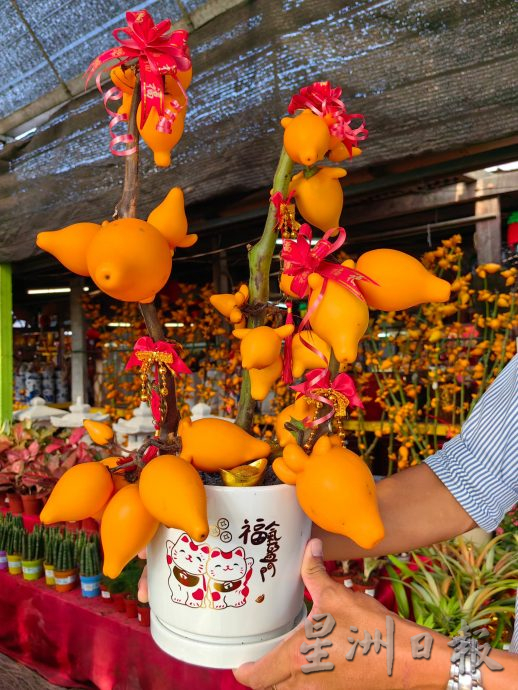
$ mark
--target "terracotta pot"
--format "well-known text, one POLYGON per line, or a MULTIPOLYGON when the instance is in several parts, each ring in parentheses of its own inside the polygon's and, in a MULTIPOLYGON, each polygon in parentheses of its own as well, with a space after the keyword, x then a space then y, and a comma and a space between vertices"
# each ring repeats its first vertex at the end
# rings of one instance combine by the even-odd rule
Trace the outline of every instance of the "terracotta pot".
POLYGON ((75 588, 77 584, 78 575, 77 574, 77 568, 67 570, 63 571, 54 570, 55 583, 55 587, 57 592, 66 592, 71 590, 75 588))
POLYGON ((374 597, 376 589, 378 583, 378 579, 373 579, 366 584, 364 583, 352 582, 352 590, 355 592, 361 592, 374 597))
POLYGON ((43 506, 41 498, 39 496, 28 494, 24 494, 21 496, 23 507, 23 512, 27 515, 38 515, 41 511, 43 506))
POLYGON ((102 583, 101 582, 100 589, 101 593, 101 597, 105 603, 110 603, 110 605, 113 601, 110 593, 106 586, 102 583))
POLYGON ((140 625, 144 627, 150 627, 150 609, 148 604, 143 604, 139 602, 137 605, 137 617, 140 625))
POLYGON ((48 586, 53 587, 55 586, 54 567, 53 565, 44 563, 44 565, 45 581, 48 586))
POLYGON ((13 514, 22 514, 23 510, 23 506, 22 499, 20 495, 16 493, 7 493, 8 503, 8 507, 9 511, 13 514))
POLYGON ((27 561, 23 560, 22 564, 23 579, 30 581, 38 580, 43 574, 43 559, 39 559, 35 560, 27 561))
POLYGON ((125 605, 126 616, 129 618, 137 618, 137 600, 131 596, 127 596, 124 601, 125 605))
POLYGON ((7 556, 8 566, 8 570, 11 575, 18 575, 22 573, 21 555, 15 554, 8 554, 7 556))
POLYGON ((119 593, 112 593, 111 596, 115 609, 121 613, 125 612, 125 601, 126 593, 123 592, 119 593))

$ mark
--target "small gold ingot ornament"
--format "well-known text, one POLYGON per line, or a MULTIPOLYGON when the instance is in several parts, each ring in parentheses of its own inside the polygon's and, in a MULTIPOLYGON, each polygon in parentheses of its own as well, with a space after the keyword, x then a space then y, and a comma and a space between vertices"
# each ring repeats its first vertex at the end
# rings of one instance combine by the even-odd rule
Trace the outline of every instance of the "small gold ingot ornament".
POLYGON ((250 463, 239 466, 229 470, 220 469, 220 473, 224 486, 241 487, 257 486, 262 482, 268 463, 267 458, 263 458, 250 463))

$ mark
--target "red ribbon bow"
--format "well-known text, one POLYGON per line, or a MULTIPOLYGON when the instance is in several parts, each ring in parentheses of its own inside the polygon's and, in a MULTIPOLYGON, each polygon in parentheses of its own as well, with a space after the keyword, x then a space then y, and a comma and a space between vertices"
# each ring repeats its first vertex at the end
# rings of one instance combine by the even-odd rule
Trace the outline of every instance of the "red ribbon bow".
MULTIPOLYGON (((89 66, 86 73, 86 85, 96 70, 106 62, 110 62, 109 69, 113 68, 112 60, 118 60, 117 65, 125 64, 132 60, 138 60, 141 90, 141 118, 140 127, 143 127, 152 107, 156 108, 159 118, 165 116, 164 107, 164 88, 163 75, 169 75, 176 79, 176 71, 185 71, 192 67, 187 42, 188 33, 183 30, 171 31, 172 25, 170 19, 164 20, 155 25, 151 15, 145 9, 135 12, 125 12, 128 26, 115 29, 112 34, 120 46, 108 50, 100 54, 89 66)), ((97 76, 97 84, 100 89, 100 75, 97 76)), ((181 89, 185 93, 179 81, 177 81, 181 89)))
POLYGON ((166 353, 172 355, 172 362, 167 364, 168 368, 177 373, 183 373, 190 374, 192 372, 183 361, 177 353, 173 345, 164 341, 154 341, 150 336, 142 336, 135 343, 132 354, 126 365, 125 370, 129 369, 136 365, 141 366, 143 362, 136 355, 137 352, 150 352, 148 353, 159 352, 166 353))
POLYGON ((324 259, 337 250, 344 244, 346 237, 344 228, 338 228, 338 236, 333 243, 329 238, 336 229, 329 229, 313 248, 311 245, 312 231, 308 224, 303 224, 300 228, 296 240, 284 240, 281 257, 284 261, 283 273, 294 277, 290 288, 298 297, 303 298, 308 292, 308 279, 311 273, 317 273, 326 279, 330 279, 339 283, 364 302, 365 300, 361 292, 356 285, 357 280, 366 280, 375 284, 373 280, 357 270, 333 263, 327 262, 324 259))
POLYGON ((331 375, 329 369, 313 369, 306 373, 304 382, 290 387, 298 393, 298 397, 305 396, 330 406, 331 408, 330 412, 316 420, 311 420, 310 416, 302 420, 305 426, 310 427, 315 427, 327 421, 334 416, 335 410, 332 401, 326 396, 316 392, 317 389, 327 389, 335 391, 344 395, 348 399, 350 404, 363 409, 363 404, 357 392, 353 379, 347 373, 340 373, 331 382, 331 375))
POLYGON ((297 109, 309 109, 316 114, 322 117, 329 116, 328 126, 331 134, 343 142, 352 156, 352 146, 357 146, 359 141, 366 140, 368 133, 365 124, 365 120, 363 114, 348 114, 344 103, 340 99, 343 89, 331 87, 330 82, 316 82, 311 85, 300 89, 299 93, 292 97, 287 111, 293 115, 297 109), (360 125, 355 128, 350 126, 351 121, 361 119, 360 125))
MULTIPOLYGON (((158 361, 154 361, 150 358, 147 362, 137 356, 138 351, 150 355, 154 353, 164 353, 171 356, 171 360, 163 362, 171 372, 180 373, 192 373, 177 353, 173 345, 164 341, 154 341, 150 336, 143 336, 138 339, 134 346, 133 353, 127 363, 125 369, 129 369, 137 365, 143 367, 144 365, 146 372, 150 365, 154 367, 154 376, 155 382, 158 382, 158 361)), ((153 388, 151 395, 151 409, 156 428, 158 428, 160 421, 160 397, 153 388)), ((147 461, 151 459, 151 456, 146 456, 147 461)))

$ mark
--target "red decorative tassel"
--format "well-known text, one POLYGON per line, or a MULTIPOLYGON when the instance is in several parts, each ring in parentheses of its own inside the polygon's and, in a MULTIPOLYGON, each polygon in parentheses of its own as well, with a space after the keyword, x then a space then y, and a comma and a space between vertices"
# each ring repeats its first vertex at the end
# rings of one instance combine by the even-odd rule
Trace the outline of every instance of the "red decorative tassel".
MULTIPOLYGON (((283 383, 291 384, 293 380, 292 368, 293 358, 292 348, 293 334, 285 338, 284 345, 282 379, 283 383)), ((287 310, 286 325, 293 325, 294 323, 292 309, 292 303, 290 300, 287 304, 287 310)))

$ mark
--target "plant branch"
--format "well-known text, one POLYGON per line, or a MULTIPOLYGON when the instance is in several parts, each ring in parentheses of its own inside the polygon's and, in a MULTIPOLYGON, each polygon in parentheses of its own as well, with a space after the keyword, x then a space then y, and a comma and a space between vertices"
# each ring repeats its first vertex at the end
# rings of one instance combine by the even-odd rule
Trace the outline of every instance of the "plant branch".
MULTIPOLYGON (((277 209, 270 201, 268 214, 261 239, 250 251, 248 256, 250 269, 249 292, 249 304, 266 303, 269 297, 270 268, 277 237, 276 227, 277 223, 277 209)), ((243 370, 243 376, 236 422, 237 425, 248 431, 252 430, 254 411, 256 403, 251 396, 250 376, 247 370, 243 370)), ((287 195, 293 167, 293 163, 283 147, 280 156, 273 182, 272 194, 280 191, 284 197, 287 195)), ((252 328, 262 325, 266 315, 264 311, 258 314, 250 316, 247 327, 252 328)))
MULTIPOLYGON (((139 131, 137 125, 137 112, 140 99, 140 82, 137 76, 133 93, 128 123, 128 133, 133 136, 133 141, 128 144, 128 148, 135 147, 135 152, 125 157, 125 170, 122 196, 116 207, 115 214, 117 218, 135 218, 137 211, 137 203, 139 188, 139 131)), ((179 413, 177 407, 174 376, 167 368, 166 375, 167 394, 166 401, 166 415, 161 424, 160 433, 160 439, 167 444, 176 433, 179 422, 179 413)), ((156 309, 153 303, 138 303, 148 332, 154 341, 165 340, 165 335, 162 325, 159 320, 156 309)))

